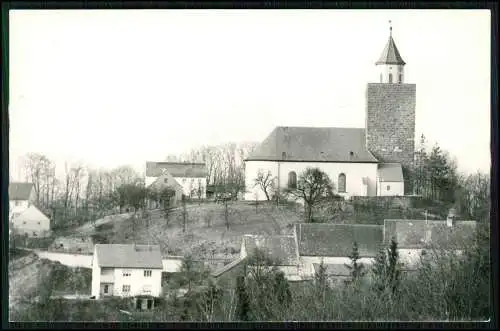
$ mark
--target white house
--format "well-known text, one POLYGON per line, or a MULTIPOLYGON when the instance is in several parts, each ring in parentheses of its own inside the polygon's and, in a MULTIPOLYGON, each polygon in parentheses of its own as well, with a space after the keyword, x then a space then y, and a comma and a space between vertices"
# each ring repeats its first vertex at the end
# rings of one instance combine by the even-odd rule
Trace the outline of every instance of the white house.
MULTIPOLYGON (((175 194, 171 198, 170 202, 170 206, 175 206, 182 199, 182 195, 184 192, 184 188, 168 171, 164 169, 161 175, 156 178, 151 184, 149 184, 148 188, 161 194, 161 190, 167 187, 174 190, 175 194)), ((158 201, 149 200, 148 202, 149 208, 160 208, 158 201)))
POLYGON ((368 83, 366 93, 366 107, 365 128, 313 127, 289 127, 277 126, 245 161, 245 183, 246 189, 245 200, 265 200, 266 196, 260 186, 254 184, 259 172, 270 173, 274 181, 275 192, 280 193, 285 187, 292 188, 296 187, 300 174, 308 167, 317 167, 326 173, 334 184, 336 193, 345 197, 354 196, 405 195, 404 186, 403 169, 410 169, 414 162, 416 85, 404 83, 404 63, 393 39, 391 27, 389 38, 380 58, 375 64, 380 77, 376 83, 368 83), (391 177, 386 183, 386 172, 399 174, 391 177))
POLYGON ((137 296, 158 297, 161 295, 161 281, 163 266, 161 253, 158 245, 113 244, 112 244, 96 244, 94 250, 92 262, 92 295, 97 299, 108 296, 131 297, 137 296))
POLYGON ((146 164, 146 172, 145 182, 146 186, 153 184, 158 178, 167 172, 180 184, 183 190, 183 194, 189 197, 205 199, 206 198, 207 176, 207 171, 204 163, 165 162, 152 162, 148 161, 146 164))
POLYGON ((50 219, 39 210, 36 206, 32 204, 35 195, 33 185, 32 183, 27 183, 13 182, 9 184, 9 220, 17 233, 22 235, 26 235, 29 237, 44 237, 50 235, 50 219))
POLYGON ((319 266, 322 262, 331 277, 346 277, 346 271, 345 264, 350 264, 351 260, 349 257, 352 252, 354 242, 358 243, 357 244, 360 257, 359 262, 368 267, 372 265, 375 257, 383 241, 383 226, 377 225, 353 224, 300 223, 294 225, 294 230, 297 240, 300 259, 300 276, 304 279, 308 279, 313 278, 319 266))

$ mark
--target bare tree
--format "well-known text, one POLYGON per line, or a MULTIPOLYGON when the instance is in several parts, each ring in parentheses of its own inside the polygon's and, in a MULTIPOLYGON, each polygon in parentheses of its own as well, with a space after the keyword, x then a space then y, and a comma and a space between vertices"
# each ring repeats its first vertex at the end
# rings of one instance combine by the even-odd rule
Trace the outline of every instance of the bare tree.
POLYGON ((311 223, 313 215, 313 208, 323 201, 330 200, 333 196, 333 184, 326 173, 318 168, 314 168, 308 167, 299 177, 296 188, 287 188, 284 193, 304 202, 306 221, 311 223))
MULTIPOLYGON (((40 207, 44 196, 43 192, 44 186, 47 187, 47 190, 51 190, 46 185, 51 182, 49 179, 53 172, 52 170, 53 164, 46 156, 41 154, 35 153, 30 153, 25 156, 24 161, 25 159, 24 169, 28 179, 33 185, 35 193, 36 205, 40 207)), ((46 208, 48 205, 48 200, 43 204, 46 208)))
POLYGON ((269 170, 266 174, 261 170, 259 170, 256 179, 254 179, 254 187, 259 186, 260 188, 264 193, 268 202, 269 201, 271 200, 270 195, 273 192, 275 188, 275 176, 274 178, 269 170))

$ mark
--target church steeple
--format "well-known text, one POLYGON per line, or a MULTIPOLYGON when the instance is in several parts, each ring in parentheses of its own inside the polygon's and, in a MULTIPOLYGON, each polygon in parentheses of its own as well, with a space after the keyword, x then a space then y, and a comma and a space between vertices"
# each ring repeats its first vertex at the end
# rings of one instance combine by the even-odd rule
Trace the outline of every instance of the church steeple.
POLYGON ((392 28, 391 21, 389 21, 389 38, 387 43, 378 61, 375 63, 378 69, 380 78, 380 83, 403 83, 404 73, 404 65, 406 64, 402 58, 397 48, 392 35, 392 28))

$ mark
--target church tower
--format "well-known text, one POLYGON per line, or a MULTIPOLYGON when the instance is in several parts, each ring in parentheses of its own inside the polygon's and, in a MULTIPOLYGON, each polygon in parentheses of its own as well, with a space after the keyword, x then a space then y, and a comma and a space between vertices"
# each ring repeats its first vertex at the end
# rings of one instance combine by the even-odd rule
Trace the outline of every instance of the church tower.
MULTIPOLYGON (((403 60, 397 48, 392 35, 392 26, 390 26, 388 40, 378 61, 375 63, 378 75, 377 83, 368 83, 366 95, 366 141, 367 147, 380 162, 388 162, 400 163, 403 167, 403 172, 405 176, 405 181, 409 184, 407 175, 408 171, 413 168, 414 160, 416 85, 405 83, 404 68, 406 64, 403 60)), ((406 189, 410 189, 410 185, 404 185, 406 189)))

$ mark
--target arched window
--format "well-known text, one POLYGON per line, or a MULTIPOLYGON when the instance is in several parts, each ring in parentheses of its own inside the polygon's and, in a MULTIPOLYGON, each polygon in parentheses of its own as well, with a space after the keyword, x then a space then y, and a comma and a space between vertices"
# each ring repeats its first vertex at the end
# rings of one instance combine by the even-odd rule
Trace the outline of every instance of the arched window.
POLYGON ((401 85, 402 81, 402 74, 399 74, 399 82, 401 85))
POLYGON ((346 191, 346 175, 343 173, 341 173, 338 177, 338 192, 343 193, 347 192, 346 191))
POLYGON ((297 176, 295 172, 294 171, 290 171, 288 175, 288 188, 293 188, 293 189, 297 187, 297 176))
POLYGON ((389 77, 388 75, 389 79, 389 83, 392 83, 393 82, 393 78, 392 73, 389 73, 389 77))

